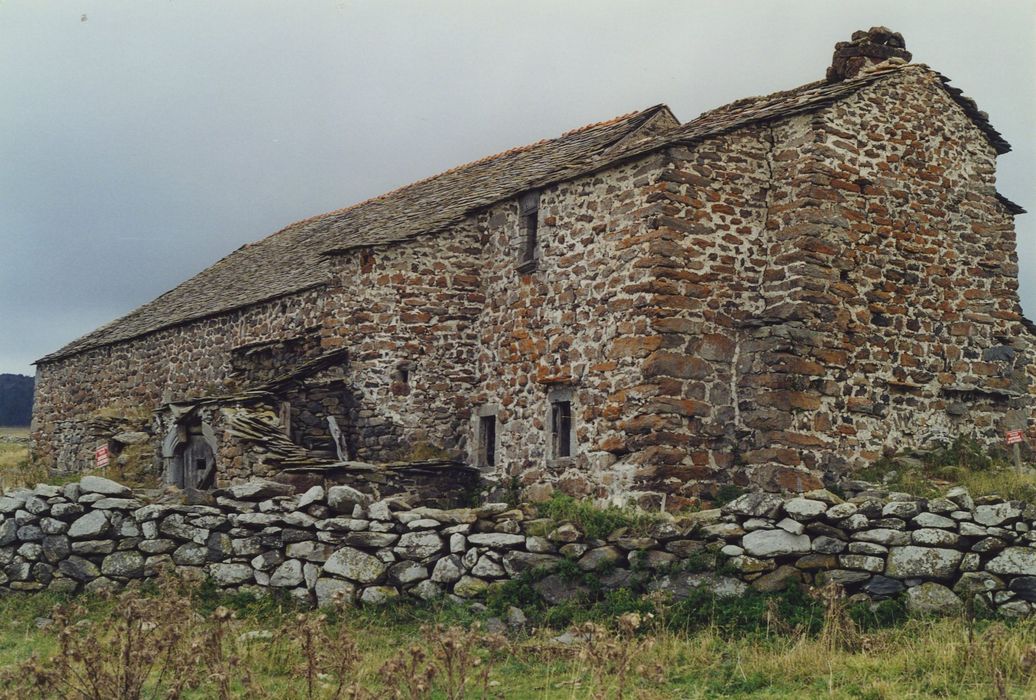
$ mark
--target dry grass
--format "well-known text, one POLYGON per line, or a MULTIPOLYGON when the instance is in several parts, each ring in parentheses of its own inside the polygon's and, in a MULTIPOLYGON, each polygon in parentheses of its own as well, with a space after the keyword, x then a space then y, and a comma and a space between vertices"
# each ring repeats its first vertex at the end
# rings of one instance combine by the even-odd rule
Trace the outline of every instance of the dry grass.
MULTIPOLYGON (((29 428, 14 428, 2 427, 0 431, 0 482, 5 486, 21 486, 24 482, 23 475, 30 477, 29 452, 29 445, 27 441, 29 437, 29 428), (15 442, 9 441, 2 438, 17 438, 21 441, 15 442)), ((31 477, 41 480, 38 474, 32 473, 31 477)), ((48 477, 45 471, 41 478, 48 477)))
POLYGON ((102 474, 132 488, 151 489, 162 487, 161 478, 154 461, 154 448, 148 442, 125 446, 108 468, 102 474))
POLYGON ((1006 452, 1002 450, 987 450, 973 440, 961 437, 950 444, 931 452, 900 455, 879 460, 857 474, 860 478, 883 484, 888 488, 902 491, 922 497, 939 496, 952 486, 964 486, 974 496, 994 495, 1036 503, 1036 470, 1032 464, 1023 463, 1021 470, 1017 469, 1006 452))
POLYGON ((18 427, 0 427, 0 487, 7 488, 26 485, 31 485, 47 479, 46 471, 35 468, 30 464, 28 443, 29 429, 18 427), (19 441, 10 441, 2 438, 15 438, 19 441))
POLYGON ((47 469, 30 461, 28 443, 21 440, 28 440, 29 428, 18 428, 0 427, 0 438, 13 437, 21 439, 16 442, 0 439, 0 489, 34 486, 39 483, 58 484, 72 480, 77 480, 86 474, 99 474, 115 480, 134 488, 152 489, 161 487, 161 479, 154 465, 153 452, 149 444, 128 445, 106 470, 94 470, 57 476, 52 475, 47 469))
POLYGON ((668 630, 660 619, 631 614, 574 627, 569 643, 556 642, 557 629, 501 636, 483 633, 466 610, 452 607, 299 612, 276 600, 244 605, 241 600, 191 598, 179 583, 168 581, 152 593, 126 593, 113 599, 84 598, 50 611, 55 599, 45 594, 8 596, 0 601, 0 664, 5 670, 0 697, 135 699, 153 697, 208 698, 823 698, 1036 698, 1036 622, 981 623, 970 642, 968 626, 962 619, 913 620, 869 634, 847 623, 837 595, 829 596, 824 628, 817 635, 803 632, 740 633, 709 626, 689 632, 668 630), (41 615, 52 621, 39 629, 41 615))

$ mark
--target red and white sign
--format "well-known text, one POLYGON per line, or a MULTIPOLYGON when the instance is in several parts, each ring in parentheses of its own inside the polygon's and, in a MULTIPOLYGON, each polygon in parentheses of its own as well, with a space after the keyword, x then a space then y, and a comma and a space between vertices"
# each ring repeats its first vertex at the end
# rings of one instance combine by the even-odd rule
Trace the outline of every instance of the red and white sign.
POLYGON ((101 445, 95 451, 95 456, 96 466, 99 468, 103 468, 108 466, 110 462, 110 453, 107 445, 101 445))
POLYGON ((1005 432, 1006 444, 1011 445, 1023 442, 1024 438, 1024 430, 1009 430, 1005 432))

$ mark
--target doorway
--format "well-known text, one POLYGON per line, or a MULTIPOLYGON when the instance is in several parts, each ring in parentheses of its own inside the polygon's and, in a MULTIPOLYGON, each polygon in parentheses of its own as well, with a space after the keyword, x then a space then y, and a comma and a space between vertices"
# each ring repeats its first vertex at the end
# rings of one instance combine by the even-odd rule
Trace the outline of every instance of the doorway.
POLYGON ((188 429, 187 439, 177 446, 174 456, 170 481, 180 488, 189 488, 203 490, 213 487, 215 479, 215 456, 209 442, 201 432, 201 426, 193 426, 188 429))

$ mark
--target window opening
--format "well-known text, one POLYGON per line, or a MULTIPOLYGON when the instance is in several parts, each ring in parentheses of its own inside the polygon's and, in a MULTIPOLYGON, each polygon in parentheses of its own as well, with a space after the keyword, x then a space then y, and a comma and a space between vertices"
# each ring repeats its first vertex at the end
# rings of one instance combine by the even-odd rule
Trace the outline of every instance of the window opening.
POLYGON ((370 273, 374 267, 374 257, 373 252, 368 249, 360 250, 359 259, 360 269, 361 273, 370 273))
POLYGON ((391 381, 390 390, 393 395, 400 396, 409 395, 410 391, 411 369, 409 365, 400 365, 393 370, 390 377, 391 381))
POLYGON ((483 466, 491 467, 495 465, 496 421, 496 416, 491 415, 481 417, 479 425, 479 435, 480 461, 483 466))
POLYGON ((571 457, 572 416, 570 400, 552 402, 552 415, 553 453, 556 458, 571 457))
POLYGON ((519 210, 520 226, 523 238, 522 254, 519 269, 523 272, 529 272, 536 268, 538 244, 539 192, 533 192, 522 196, 519 203, 519 210))
POLYGON ((279 410, 279 419, 285 435, 287 438, 291 439, 291 405, 289 401, 282 401, 279 410))

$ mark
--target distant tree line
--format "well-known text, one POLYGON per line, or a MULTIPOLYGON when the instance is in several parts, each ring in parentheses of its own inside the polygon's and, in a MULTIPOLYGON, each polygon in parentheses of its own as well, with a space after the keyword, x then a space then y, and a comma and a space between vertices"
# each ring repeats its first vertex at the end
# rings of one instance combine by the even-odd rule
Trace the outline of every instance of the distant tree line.
POLYGON ((34 383, 34 377, 11 374, 0 374, 0 426, 26 426, 30 424, 33 403, 34 383))

